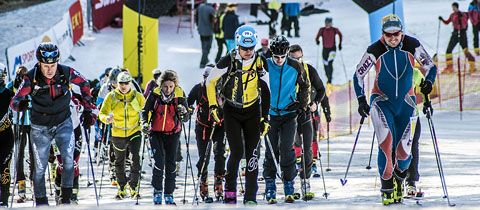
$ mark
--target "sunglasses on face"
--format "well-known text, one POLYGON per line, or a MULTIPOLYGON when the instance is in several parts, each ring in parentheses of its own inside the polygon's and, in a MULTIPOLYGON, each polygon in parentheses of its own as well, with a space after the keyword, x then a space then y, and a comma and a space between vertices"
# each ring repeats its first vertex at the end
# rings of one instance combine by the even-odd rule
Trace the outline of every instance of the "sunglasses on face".
POLYGON ((284 55, 273 55, 273 58, 278 59, 282 59, 286 58, 287 55, 286 54, 284 55))
POLYGON ((250 48, 239 46, 239 50, 240 49, 244 51, 253 51, 254 49, 254 47, 248 47, 250 48))
POLYGON ((58 55, 58 51, 57 50, 55 51, 49 52, 41 51, 42 56, 47 58, 51 57, 52 58, 56 57, 58 55))
POLYGON ((130 84, 130 82, 119 82, 120 85, 126 85, 130 84))
POLYGON ((383 32, 384 35, 389 38, 391 37, 395 37, 400 35, 401 31, 396 31, 398 32, 392 33, 383 32))

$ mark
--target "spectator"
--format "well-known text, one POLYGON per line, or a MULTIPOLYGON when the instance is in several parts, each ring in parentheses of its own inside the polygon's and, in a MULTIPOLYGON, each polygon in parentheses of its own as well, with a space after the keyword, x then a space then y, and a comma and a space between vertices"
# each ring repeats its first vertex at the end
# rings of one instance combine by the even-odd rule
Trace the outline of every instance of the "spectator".
POLYGON ((208 57, 209 52, 212 44, 213 28, 213 23, 215 12, 215 10, 212 5, 208 4, 206 0, 205 2, 199 5, 197 15, 198 13, 197 19, 198 31, 200 36, 202 47, 202 56, 200 64, 200 68, 204 68, 207 63, 209 62, 208 57))
POLYGON ((336 54, 336 48, 335 35, 339 35, 339 42, 338 49, 342 51, 342 35, 338 28, 332 27, 332 18, 328 17, 325 20, 325 27, 320 28, 315 39, 317 45, 321 44, 320 43, 319 38, 322 37, 323 49, 322 54, 324 66, 325 73, 327 77, 327 86, 332 83, 333 66, 333 62, 336 54))
POLYGON ((285 13, 287 14, 288 18, 287 26, 288 30, 287 29, 288 34, 287 35, 288 37, 292 37, 290 31, 292 23, 293 21, 295 32, 295 37, 300 37, 299 32, 299 27, 298 16, 300 12, 300 3, 287 3, 285 7, 285 13))
POLYGON ((221 57, 223 53, 223 46, 226 45, 224 37, 224 33, 222 25, 223 24, 223 20, 225 16, 225 12, 226 4, 220 4, 220 5, 215 15, 214 24, 214 30, 215 38, 217 42, 218 49, 217 54, 215 59, 215 63, 219 62, 218 61, 221 57))
POLYGON ((235 14, 235 9, 236 11, 237 4, 228 3, 227 7, 227 11, 224 17, 223 21, 222 26, 224 33, 224 37, 227 47, 227 51, 229 52, 236 47, 235 40, 235 32, 239 25, 239 22, 238 15, 235 14))

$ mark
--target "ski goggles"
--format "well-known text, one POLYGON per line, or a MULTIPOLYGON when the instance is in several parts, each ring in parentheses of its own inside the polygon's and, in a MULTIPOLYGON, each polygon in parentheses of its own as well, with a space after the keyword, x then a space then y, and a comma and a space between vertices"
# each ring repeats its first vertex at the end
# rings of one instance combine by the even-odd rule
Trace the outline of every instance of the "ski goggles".
POLYGON ((239 50, 240 49, 244 51, 253 51, 255 47, 256 46, 251 47, 247 47, 239 46, 239 50))
POLYGON ((119 85, 129 85, 131 83, 129 82, 119 82, 119 85))
POLYGON ((276 59, 282 59, 286 58, 287 55, 285 54, 283 55, 273 55, 272 57, 276 59))
POLYGON ((390 33, 384 32, 383 33, 387 38, 399 36, 402 31, 398 31, 394 33, 390 33))
POLYGON ((57 56, 58 54, 58 50, 54 50, 56 51, 48 52, 44 51, 40 51, 40 53, 41 53, 43 57, 49 58, 53 58, 57 56))

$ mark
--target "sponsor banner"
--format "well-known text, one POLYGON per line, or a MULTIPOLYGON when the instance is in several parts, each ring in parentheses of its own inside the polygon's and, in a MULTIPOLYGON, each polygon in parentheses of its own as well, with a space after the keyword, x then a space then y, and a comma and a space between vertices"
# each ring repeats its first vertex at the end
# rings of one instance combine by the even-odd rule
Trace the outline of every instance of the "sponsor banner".
POLYGON ((30 39, 14 46, 7 48, 7 54, 6 52, 7 58, 8 67, 11 77, 9 78, 14 78, 15 76, 15 70, 18 65, 22 65, 27 67, 29 69, 33 68, 33 67, 37 62, 35 51, 37 46, 36 45, 34 39, 30 39))
POLYGON ((74 45, 80 40, 83 35, 83 21, 82 10, 81 6, 80 1, 77 1, 73 4, 72 4, 69 10, 70 17, 72 30, 73 38, 73 43, 74 45))
POLYGON ((125 2, 125 0, 92 0, 92 21, 95 28, 99 30, 110 25, 110 24, 114 19, 116 17, 122 17, 122 11, 123 5, 125 2))

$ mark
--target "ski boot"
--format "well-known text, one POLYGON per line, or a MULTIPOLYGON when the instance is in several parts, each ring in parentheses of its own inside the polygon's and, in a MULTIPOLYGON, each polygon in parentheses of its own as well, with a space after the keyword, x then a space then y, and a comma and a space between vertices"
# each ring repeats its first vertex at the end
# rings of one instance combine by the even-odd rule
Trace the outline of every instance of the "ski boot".
POLYGON ((167 205, 176 205, 176 204, 173 199, 173 194, 165 194, 164 197, 166 206, 167 205))
POLYGON ((256 206, 257 204, 257 202, 252 200, 246 201, 245 199, 244 201, 244 205, 247 206, 256 206))
POLYGON ((316 177, 320 177, 320 175, 317 168, 316 164, 317 158, 313 158, 313 162, 312 169, 313 177, 318 178, 316 177))
POLYGON ((208 195, 208 184, 207 177, 202 177, 200 184, 200 195, 202 199, 205 203, 211 203, 213 202, 213 198, 208 195))
POLYGON ((126 194, 126 186, 122 186, 118 185, 118 191, 116 196, 115 197, 116 200, 123 200, 121 199, 125 198, 126 194))
POLYGON ((48 202, 48 198, 47 197, 39 198, 36 197, 35 199, 36 207, 45 206, 49 206, 48 202))
POLYGON ((77 188, 73 188, 72 191, 72 195, 70 201, 71 199, 71 204, 79 205, 78 204, 78 190, 77 188))
POLYGON ((269 179, 265 179, 266 185, 265 193, 265 197, 269 205, 270 204, 275 204, 277 203, 276 196, 276 188, 275 179, 271 178, 267 178, 269 179))
POLYGON ((236 204, 237 200, 236 200, 237 198, 236 193, 235 191, 231 192, 233 191, 225 191, 225 195, 224 202, 226 204, 236 204))
POLYGON ((299 173, 303 171, 302 169, 301 158, 302 157, 297 157, 296 166, 297 172, 299 173))
POLYGON ((397 203, 402 203, 403 201, 404 188, 403 179, 399 178, 395 176, 393 179, 394 181, 394 202, 397 203))
POLYGON ((285 181, 283 182, 284 186, 285 199, 285 203, 293 203, 295 201, 294 196, 294 182, 293 180, 291 181, 285 181))
POLYGON ((27 200, 26 195, 26 181, 24 180, 22 180, 18 182, 18 194, 19 198, 17 199, 17 203, 23 203, 27 200))
POLYGON ((408 183, 407 192, 407 196, 410 197, 415 197, 417 193, 416 186, 415 187, 415 183, 416 182, 412 181, 408 183))
POLYGON ((61 189, 60 200, 60 205, 70 205, 71 203, 72 191, 74 190, 71 188, 66 188, 62 187, 61 189))
POLYGON ((155 205, 161 205, 162 203, 162 196, 163 192, 162 190, 158 190, 154 189, 153 196, 153 201, 155 205))
POLYGON ((137 187, 133 187, 129 185, 129 188, 128 186, 130 193, 132 199, 138 199, 136 198, 140 199, 142 198, 138 191, 138 185, 137 187))
POLYGON ((394 203, 395 202, 394 199, 394 189, 381 189, 382 203, 384 205, 389 205, 394 203))
POLYGON ((303 200, 312 200, 314 197, 314 193, 311 192, 310 181, 309 179, 301 179, 301 189, 303 196, 303 200))
POLYGON ((217 201, 223 201, 224 198, 223 193, 223 176, 218 174, 215 174, 214 188, 215 192, 215 196, 217 201))

